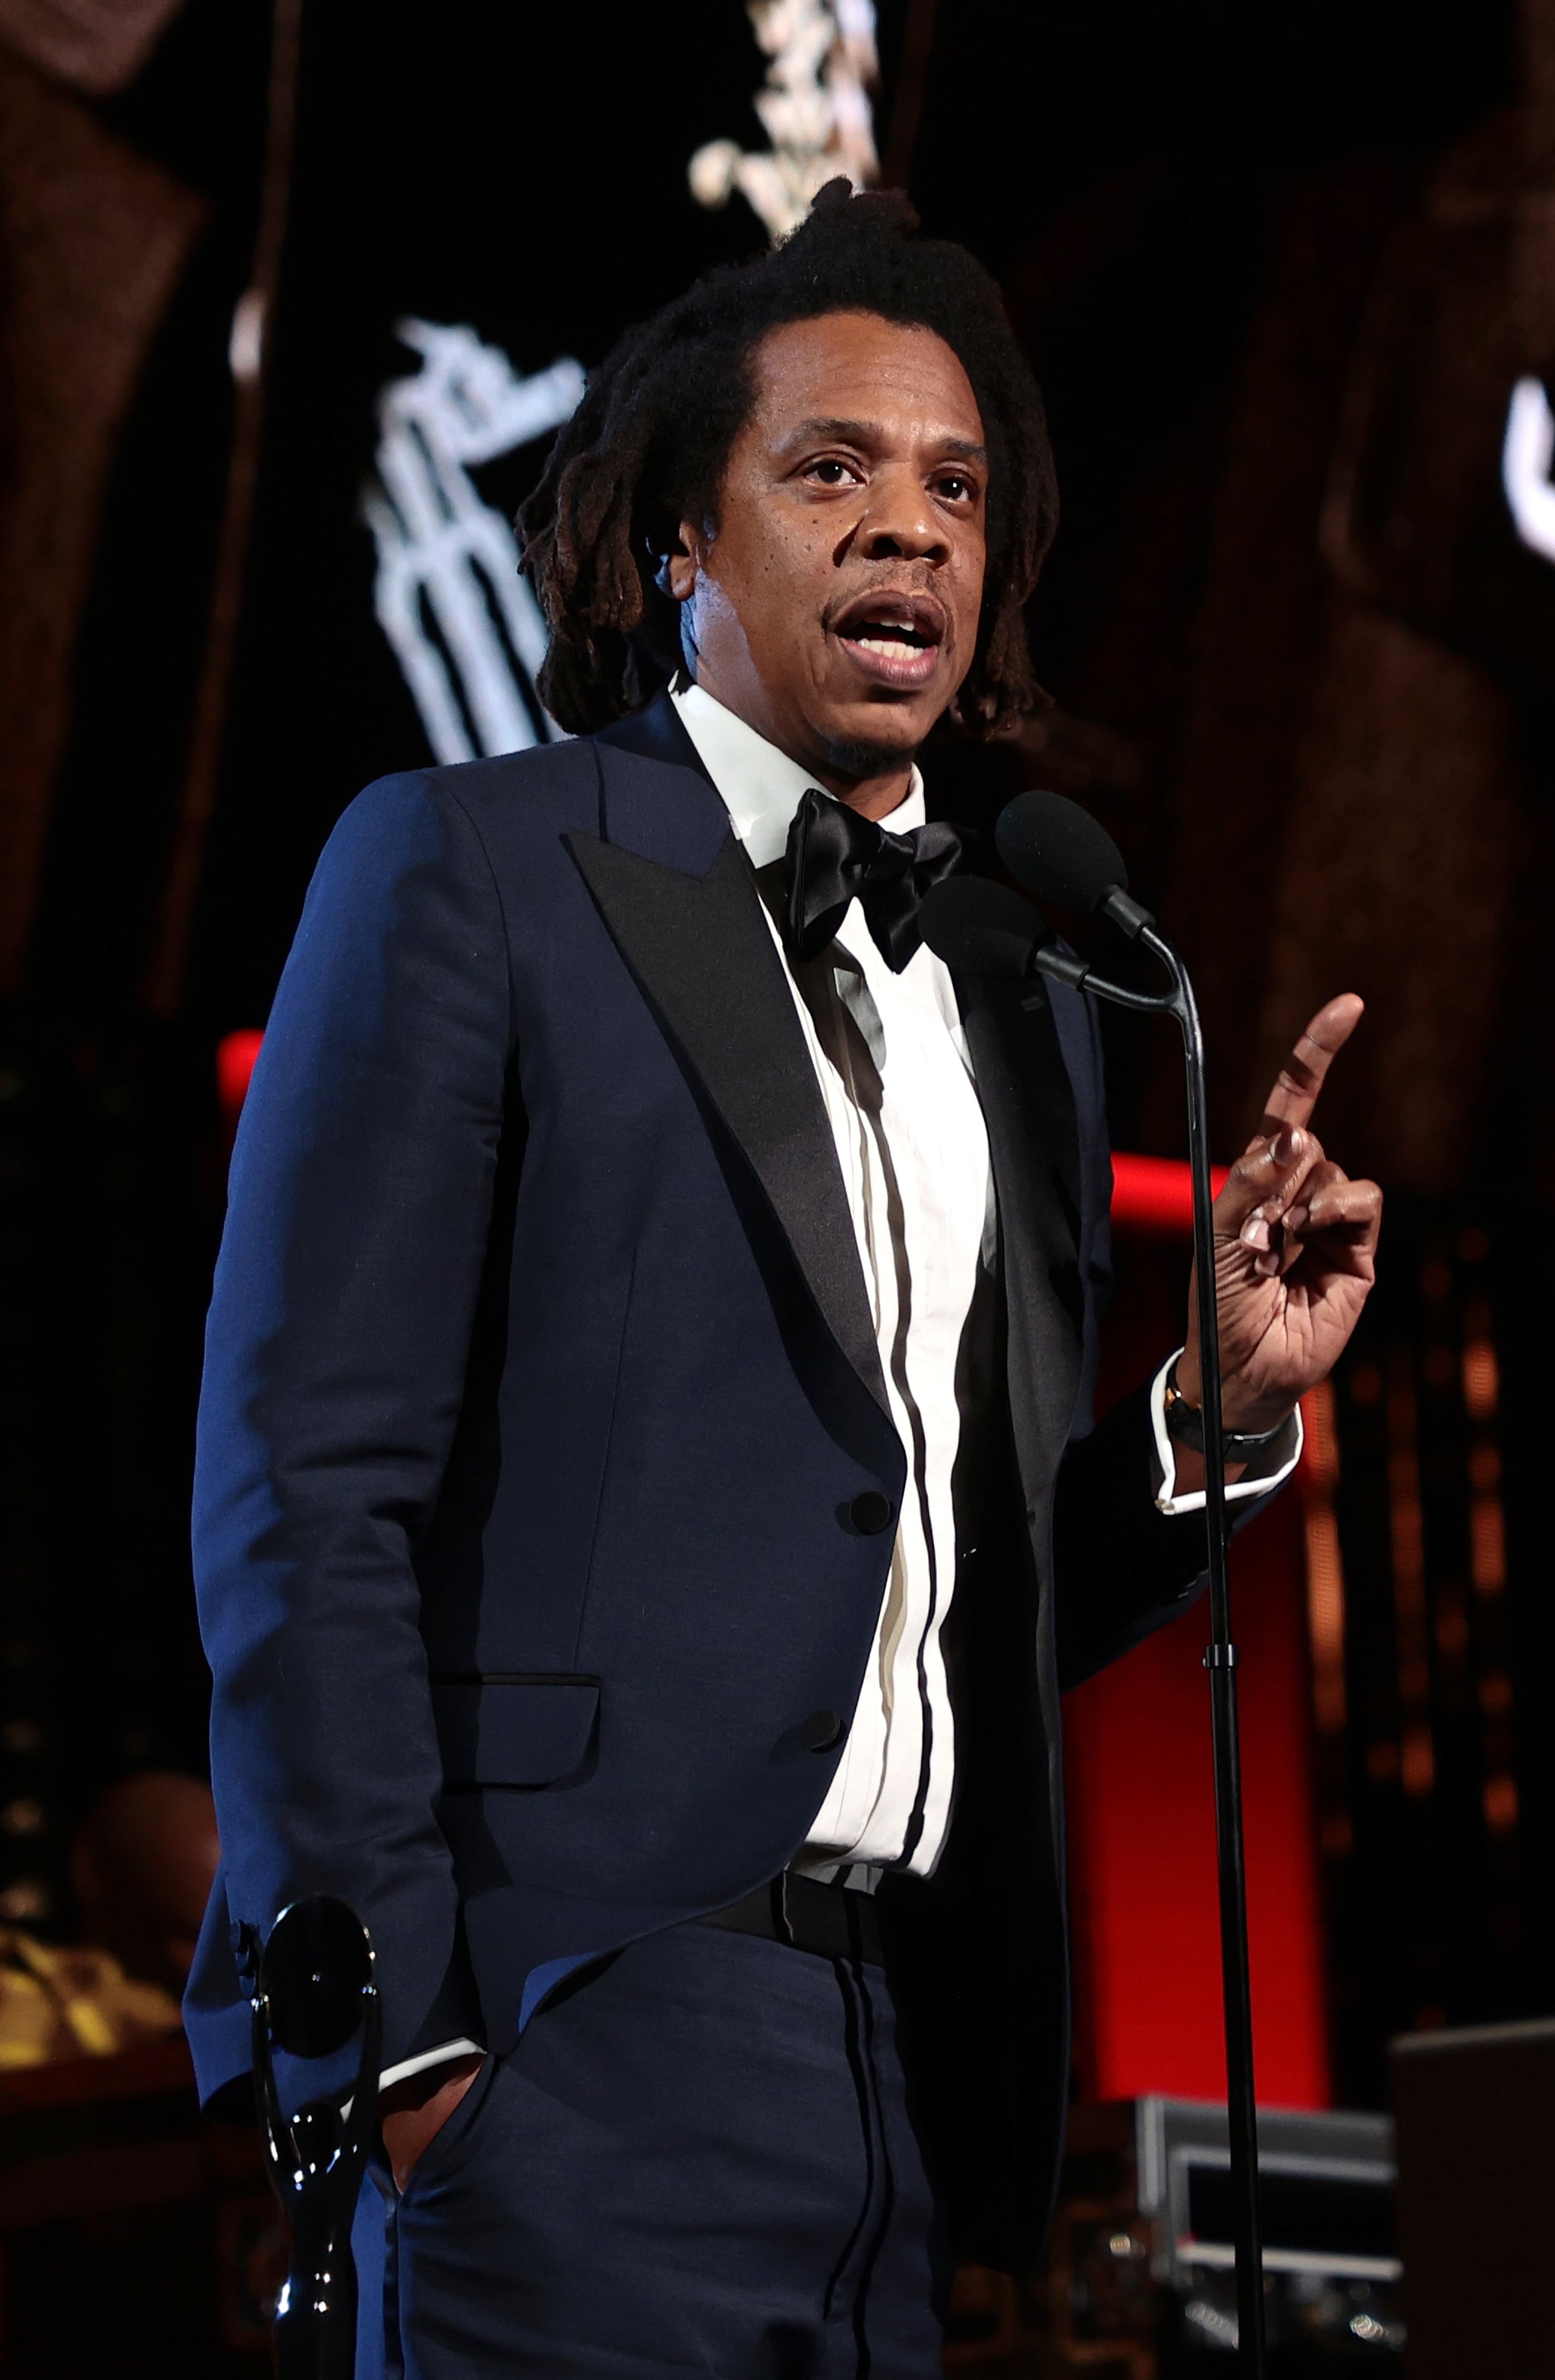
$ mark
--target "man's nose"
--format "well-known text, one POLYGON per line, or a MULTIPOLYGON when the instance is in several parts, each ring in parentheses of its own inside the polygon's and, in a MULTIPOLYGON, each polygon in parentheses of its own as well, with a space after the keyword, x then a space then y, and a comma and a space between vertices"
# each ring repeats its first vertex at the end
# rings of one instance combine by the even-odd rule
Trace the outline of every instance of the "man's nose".
POLYGON ((859 524, 856 546, 869 560, 925 559, 940 564, 949 559, 950 547, 944 526, 936 514, 927 492, 914 474, 896 473, 877 477, 870 485, 867 508, 859 524))

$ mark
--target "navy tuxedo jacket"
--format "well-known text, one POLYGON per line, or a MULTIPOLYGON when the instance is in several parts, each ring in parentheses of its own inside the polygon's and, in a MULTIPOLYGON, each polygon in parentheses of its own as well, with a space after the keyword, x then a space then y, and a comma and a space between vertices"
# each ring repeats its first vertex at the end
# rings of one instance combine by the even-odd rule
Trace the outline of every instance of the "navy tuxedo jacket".
MULTIPOLYGON (((463 2033, 505 2051, 552 1968, 730 1903, 780 1871, 802 1844, 829 1785, 873 1642, 905 1462, 888 1414, 850 1214, 820 1095, 749 864, 671 705, 665 701, 595 738, 379 782, 346 810, 322 856, 276 1000, 237 1139, 208 1335, 193 1536, 203 1633, 214 1680, 212 1761, 225 1856, 187 2005, 203 2095, 216 2100, 249 2064, 241 1943, 300 1894, 339 1893, 371 1926, 385 2013, 384 2065, 463 2033)), ((1009 1398, 966 1460, 984 1475, 954 1609, 959 1770, 953 1831, 936 1878, 882 1888, 882 1908, 923 2119, 965 2252, 1017 2266, 1035 2251, 1051 2195, 1067 2076, 1059 1694, 1182 1608, 1202 1567, 1202 1524, 1154 1508, 1144 1391, 1090 1427, 1087 1392, 1107 1266, 1110 1169, 1095 1015, 1076 994, 960 986, 999 1197, 1009 1398)))

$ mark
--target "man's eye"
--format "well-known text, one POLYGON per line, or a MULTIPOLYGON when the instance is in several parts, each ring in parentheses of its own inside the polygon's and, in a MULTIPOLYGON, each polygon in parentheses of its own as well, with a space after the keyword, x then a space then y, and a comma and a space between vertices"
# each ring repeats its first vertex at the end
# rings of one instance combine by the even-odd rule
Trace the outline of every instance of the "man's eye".
POLYGON ((957 502, 975 496, 977 489, 969 480, 959 474, 943 475, 937 484, 940 493, 949 501, 957 502))
POLYGON ((849 468, 840 457, 826 457, 812 463, 808 468, 808 475, 822 480, 823 484, 833 486, 840 484, 851 475, 849 468))

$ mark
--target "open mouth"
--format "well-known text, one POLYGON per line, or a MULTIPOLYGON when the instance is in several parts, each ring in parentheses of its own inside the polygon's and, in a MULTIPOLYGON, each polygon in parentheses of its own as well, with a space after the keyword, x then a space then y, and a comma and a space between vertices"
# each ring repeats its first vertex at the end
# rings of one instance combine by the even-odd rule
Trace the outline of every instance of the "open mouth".
POLYGON ((888 621, 865 621, 848 632, 848 640, 868 650, 893 656, 903 648, 914 650, 930 650, 937 645, 938 639, 910 625, 888 621))
POLYGON ((925 686, 935 674, 945 631, 945 614, 938 601, 921 594, 889 591, 854 601, 834 624, 834 632, 856 664, 874 682, 908 691, 925 686))

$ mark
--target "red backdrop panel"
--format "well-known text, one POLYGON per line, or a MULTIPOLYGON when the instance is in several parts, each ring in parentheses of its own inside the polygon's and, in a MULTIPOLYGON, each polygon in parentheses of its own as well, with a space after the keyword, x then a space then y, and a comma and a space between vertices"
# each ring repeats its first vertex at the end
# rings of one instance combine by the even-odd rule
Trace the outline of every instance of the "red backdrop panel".
MULTIPOLYGON (((1077 2082, 1087 2099, 1151 2093, 1224 2097, 1209 1681, 1201 1663, 1209 1622, 1203 1603, 1065 1699, 1075 1956, 1077 2082)), ((1303 1518, 1299 1478, 1235 1541, 1232 1564, 1233 1633, 1238 1645, 1257 2075, 1259 2100, 1295 2107, 1330 2103, 1326 1973, 1316 1834, 1303 1518)), ((1190 1209, 1186 1165, 1121 1157, 1114 1206, 1119 1276, 1105 1340, 1101 1407, 1148 1373, 1181 1339, 1188 1291, 1190 1209)))
MULTIPOLYGON (((1106 2099, 1158 2092, 1198 2097, 1224 2097, 1209 1686, 1202 1662, 1207 1621, 1200 1607, 1067 1697, 1065 1707, 1076 1974, 1076 2058, 1083 2095, 1106 2099)), ((1233 1552, 1233 1608, 1239 1667, 1257 2080, 1260 2102, 1322 2107, 1330 2099, 1323 1949, 1314 1833, 1303 1545, 1298 1495, 1291 1491, 1245 1533, 1233 1552)))

